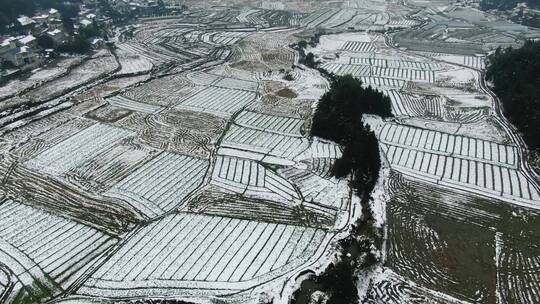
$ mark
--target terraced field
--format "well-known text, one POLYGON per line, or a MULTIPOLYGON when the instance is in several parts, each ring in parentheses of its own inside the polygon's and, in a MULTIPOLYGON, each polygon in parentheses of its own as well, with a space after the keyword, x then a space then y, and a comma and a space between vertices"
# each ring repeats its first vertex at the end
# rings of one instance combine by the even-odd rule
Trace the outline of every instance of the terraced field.
POLYGON ((201 184, 208 165, 207 161, 191 157, 165 152, 163 152, 153 158, 138 169, 113 186, 105 195, 124 199, 147 216, 152 217, 171 210, 181 203, 184 197, 197 188, 201 184))
POLYGON ((9 199, 4 199, 0 204, 3 211, 0 216, 1 236, 0 263, 9 266, 10 273, 3 271, 3 283, 4 289, 1 298, 7 302, 16 301, 35 301, 44 296, 54 296, 64 291, 74 283, 101 255, 115 244, 119 240, 110 235, 68 219, 57 216, 9 199))
POLYGON ((176 107, 176 109, 182 109, 207 112, 212 114, 223 115, 230 115, 244 107, 254 100, 256 94, 249 91, 217 87, 210 87, 206 88, 192 96, 181 102, 176 107))
POLYGON ((82 287, 79 293, 85 295, 116 297, 124 297, 128 295, 158 295, 164 292, 170 295, 180 295, 179 290, 185 290, 189 293, 203 293, 207 290, 215 290, 219 294, 241 289, 270 280, 291 268, 306 262, 306 258, 314 254, 327 236, 324 230, 287 225, 265 223, 222 217, 181 213, 168 216, 143 228, 131 237, 127 241, 82 287))
POLYGON ((534 184, 518 169, 517 151, 516 147, 491 142, 478 139, 459 136, 428 130, 390 124, 382 126, 379 135, 382 144, 381 146, 391 166, 398 171, 418 177, 434 181, 438 183, 465 187, 473 191, 477 190, 487 195, 514 200, 535 208, 540 200, 540 193, 534 184))
POLYGON ((119 141, 134 134, 130 131, 98 123, 89 127, 56 145, 44 151, 31 160, 27 162, 27 166, 34 168, 53 175, 62 175, 71 169, 81 165, 87 160, 96 156, 119 141))
POLYGON ((312 53, 318 68, 337 75, 350 74, 390 97, 395 118, 364 117, 378 137, 383 167, 377 187, 370 200, 376 225, 386 232, 383 248, 372 248, 381 261, 368 269, 354 269, 361 303, 536 303, 540 301, 539 253, 538 249, 540 188, 524 157, 526 148, 499 112, 498 102, 482 79, 488 51, 500 45, 514 45, 525 38, 540 38, 538 31, 502 22, 497 16, 442 1, 435 2, 327 1, 299 1, 247 3, 187 1, 178 14, 178 1, 164 0, 168 14, 142 17, 120 28, 111 23, 109 34, 116 47, 92 51, 88 56, 61 57, 57 67, 42 67, 0 87, 0 303, 123 302, 178 300, 197 303, 288 303, 305 276, 321 272, 344 255, 336 252, 363 208, 349 186, 349 179, 332 177, 333 166, 343 153, 339 144, 309 136, 313 112, 320 97, 329 89, 331 80, 303 63, 304 56, 295 48, 305 44, 304 54, 312 53), (477 22, 468 13, 491 21, 477 22))

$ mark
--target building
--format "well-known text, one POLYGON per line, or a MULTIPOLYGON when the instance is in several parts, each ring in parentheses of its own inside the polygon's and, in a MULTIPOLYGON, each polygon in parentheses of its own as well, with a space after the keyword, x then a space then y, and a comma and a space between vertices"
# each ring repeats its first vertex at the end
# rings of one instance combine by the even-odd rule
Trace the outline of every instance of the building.
POLYGON ((79 23, 81 28, 84 28, 89 26, 93 24, 93 22, 87 19, 82 19, 79 23))
POLYGON ((33 48, 37 47, 37 39, 32 35, 26 35, 28 36, 23 36, 23 37, 18 39, 18 41, 21 45, 33 48))
POLYGON ((35 24, 35 22, 32 18, 25 16, 20 16, 17 20, 20 26, 24 28, 31 27, 35 24))
POLYGON ((97 49, 102 48, 105 44, 104 40, 100 38, 93 38, 90 43, 93 49, 97 49))
POLYGON ((35 53, 35 52, 31 47, 25 46, 18 46, 9 50, 5 53, 3 57, 5 61, 10 62, 14 66, 20 68, 28 68, 34 66, 39 62, 39 55, 35 53))
POLYGON ((58 29, 54 29, 54 30, 46 32, 46 35, 52 38, 52 39, 55 44, 56 45, 61 44, 66 40, 66 36, 64 32, 62 30, 58 29))

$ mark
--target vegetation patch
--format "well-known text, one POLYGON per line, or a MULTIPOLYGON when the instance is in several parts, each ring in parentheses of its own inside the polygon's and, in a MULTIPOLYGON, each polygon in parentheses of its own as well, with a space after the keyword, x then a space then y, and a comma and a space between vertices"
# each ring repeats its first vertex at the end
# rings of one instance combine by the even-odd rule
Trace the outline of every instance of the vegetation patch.
POLYGON ((335 304, 359 303, 359 298, 355 284, 356 279, 355 274, 356 269, 364 268, 374 264, 378 261, 377 253, 372 248, 380 248, 382 244, 382 231, 375 226, 375 220, 369 204, 369 194, 373 189, 378 179, 380 167, 380 157, 377 139, 374 133, 362 121, 362 115, 367 114, 374 114, 383 117, 392 117, 390 99, 371 87, 364 88, 361 81, 349 75, 335 77, 332 81, 330 90, 321 97, 314 116, 311 135, 335 141, 343 147, 343 156, 337 160, 333 168, 333 175, 340 178, 352 174, 351 186, 361 198, 362 210, 362 216, 351 228, 349 236, 338 241, 340 257, 338 261, 330 265, 321 275, 312 277, 302 282, 300 289, 295 292, 291 303, 296 304, 309 303, 314 299, 320 303, 335 304))
POLYGON ((371 192, 377 180, 380 167, 380 160, 377 140, 374 133, 370 130, 369 126, 363 126, 362 119, 363 114, 374 114, 383 117, 391 117, 391 100, 380 92, 370 87, 364 88, 361 81, 349 75, 338 76, 332 81, 330 90, 322 96, 314 114, 311 135, 335 141, 343 147, 343 156, 336 163, 333 169, 335 177, 343 177, 352 172, 352 186, 362 196, 371 192))
POLYGON ((298 95, 292 90, 288 88, 285 88, 281 89, 276 92, 275 91, 275 95, 286 98, 296 98, 298 95))
POLYGON ((489 64, 486 76, 493 83, 495 92, 503 104, 505 116, 518 128, 529 148, 537 154, 540 150, 540 117, 539 113, 540 105, 540 75, 538 72, 540 68, 540 42, 527 41, 522 47, 518 49, 508 48, 504 50, 498 48, 495 53, 489 56, 489 64))

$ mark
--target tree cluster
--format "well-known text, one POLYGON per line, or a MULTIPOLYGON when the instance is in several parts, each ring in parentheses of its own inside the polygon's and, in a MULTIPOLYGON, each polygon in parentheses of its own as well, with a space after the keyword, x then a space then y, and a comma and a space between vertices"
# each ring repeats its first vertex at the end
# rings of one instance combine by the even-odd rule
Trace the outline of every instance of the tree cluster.
POLYGON ((349 75, 333 77, 330 90, 321 97, 313 118, 311 135, 335 141, 343 147, 343 155, 334 165, 333 172, 336 177, 343 177, 351 173, 353 174, 353 188, 360 193, 369 193, 373 188, 377 180, 380 166, 380 159, 377 140, 374 133, 370 130, 369 126, 364 126, 362 119, 363 114, 372 114, 384 117, 391 117, 391 102, 389 98, 371 87, 364 88, 361 81, 349 75))
POLYGON ((540 0, 481 0, 480 3, 480 8, 483 10, 489 10, 493 9, 500 10, 510 10, 514 8, 520 3, 526 3, 529 7, 534 8, 540 8, 540 0))
POLYGON ((540 42, 527 41, 522 47, 517 49, 509 48, 503 50, 497 49, 495 53, 489 56, 489 63, 486 78, 492 82, 494 86, 494 91, 502 102, 505 116, 518 128, 529 148, 536 150, 540 150, 540 42))

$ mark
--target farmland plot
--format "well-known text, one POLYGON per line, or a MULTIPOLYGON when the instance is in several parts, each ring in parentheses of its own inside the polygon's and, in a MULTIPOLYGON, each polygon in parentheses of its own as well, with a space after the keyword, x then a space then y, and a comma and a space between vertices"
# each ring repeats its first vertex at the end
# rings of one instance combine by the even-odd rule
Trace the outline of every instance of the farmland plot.
POLYGON ((217 75, 212 74, 201 71, 194 71, 196 72, 191 72, 186 74, 186 78, 190 81, 197 85, 201 85, 206 86, 211 85, 217 81, 221 79, 221 77, 217 75))
POLYGON ((3 136, 3 138, 18 148, 13 152, 24 160, 34 156, 43 151, 57 144, 63 140, 88 127, 94 124, 94 121, 87 119, 74 117, 66 114, 56 114, 35 121, 9 133, 3 136))
POLYGON ((539 270, 540 260, 540 251, 537 244, 534 244, 535 241, 528 238, 522 238, 522 236, 502 233, 498 233, 496 237, 498 274, 499 292, 501 299, 507 303, 537 303, 540 299, 540 274, 539 270))
POLYGON ((435 72, 433 71, 419 69, 401 68, 387 67, 389 68, 359 64, 324 63, 322 67, 332 73, 339 75, 345 75, 349 74, 356 77, 378 77, 382 78, 412 81, 422 81, 431 83, 435 81, 435 72))
POLYGON ((390 304, 429 303, 452 304, 457 303, 458 299, 449 296, 445 294, 436 293, 432 290, 417 284, 395 273, 386 268, 384 274, 376 278, 368 291, 365 302, 371 304, 381 303, 390 304))
POLYGON ((222 217, 184 213, 169 215, 138 230, 89 278, 77 292, 81 295, 101 296, 108 297, 163 296, 194 294, 224 294, 249 288, 253 286, 273 279, 304 264, 312 258, 323 244, 327 242, 329 235, 323 230, 283 224, 265 223, 222 217))
POLYGON ((299 200, 300 196, 290 182, 275 172, 261 165, 257 162, 234 157, 218 156, 216 160, 211 182, 214 185, 236 193, 251 197, 281 202, 290 206, 293 200, 299 200))
POLYGON ((166 152, 162 152, 140 167, 111 188, 105 195, 122 199, 126 201, 149 217, 153 217, 173 209, 182 203, 183 199, 202 184, 208 165, 208 161, 192 157, 166 152))
POLYGON ((381 147, 392 167, 400 172, 449 186, 458 187, 464 187, 470 191, 492 196, 502 197, 514 203, 521 204, 534 208, 539 208, 537 203, 540 198, 540 193, 536 187, 518 168, 516 151, 515 147, 503 145, 478 139, 459 136, 427 130, 391 125, 384 125, 379 134, 382 142, 381 147))
POLYGON ((107 55, 94 58, 88 60, 73 69, 66 75, 49 82, 38 88, 29 92, 24 95, 32 99, 37 100, 45 99, 55 97, 60 95, 67 90, 68 90, 113 72, 118 66, 118 64, 113 56, 107 53, 107 55))
POLYGON ((324 210, 318 206, 313 207, 309 204, 292 205, 281 202, 262 199, 258 199, 235 193, 216 186, 210 185, 202 191, 194 198, 189 201, 187 206, 183 211, 236 218, 245 219, 262 222, 298 225, 317 228, 329 228, 334 226, 335 220, 335 212, 328 212, 328 208, 324 210))
POLYGON ((271 70, 287 69, 295 62, 297 54, 289 48, 289 45, 298 41, 298 38, 293 36, 294 32, 288 33, 267 33, 260 32, 251 34, 235 45, 233 46, 230 61, 230 66, 242 70, 250 72, 264 72, 271 70))
POLYGON ((193 82, 187 76, 185 77, 176 75, 154 79, 148 82, 138 86, 130 88, 127 92, 122 93, 122 96, 130 99, 148 104, 151 104, 159 106, 167 106, 171 104, 174 104, 190 95, 197 88, 193 82), (170 89, 174 87, 174 91, 170 89))
POLYGON ((250 81, 232 78, 226 77, 221 79, 214 83, 214 86, 225 88, 242 90, 251 91, 256 91, 258 86, 257 82, 250 81))
POLYGON ((14 288, 7 293, 7 302, 17 299, 21 301, 40 301, 64 291, 80 278, 85 270, 94 263, 98 257, 116 243, 117 239, 103 232, 68 219, 7 199, 0 202, 0 265, 6 265, 13 275, 14 288))
POLYGON ((278 170, 280 174, 288 179, 297 186, 305 201, 313 203, 334 209, 348 210, 349 190, 346 180, 343 180, 324 178, 307 170, 300 170, 293 167, 289 167, 278 170))
POLYGON ((247 105, 255 99, 256 95, 254 92, 216 87, 208 87, 191 96, 178 104, 175 109, 181 109, 197 111, 201 111, 222 116, 227 116, 233 114, 247 105))
POLYGON ((120 235, 132 229, 136 223, 145 218, 124 201, 104 197, 87 192, 63 179, 53 178, 41 172, 29 169, 25 165, 15 164, 8 168, 8 173, 3 180, 4 184, 3 190, 6 195, 23 198, 35 205, 55 213, 67 216, 87 225, 114 235, 120 235))
POLYGON ((375 46, 370 42, 350 41, 346 41, 342 46, 340 49, 346 51, 356 52, 369 53, 374 53, 376 50, 375 46))
POLYGON ((375 88, 384 89, 399 89, 403 87, 406 83, 406 81, 398 79, 389 78, 381 77, 365 76, 361 76, 363 77, 359 77, 359 78, 365 86, 371 86, 375 88))
POLYGON ((116 95, 108 98, 106 100, 109 104, 118 107, 131 111, 135 111, 145 113, 151 114, 156 113, 164 109, 158 106, 137 101, 124 97, 120 95, 116 95))
POLYGON ((478 203, 468 194, 455 194, 450 191, 441 191, 436 187, 418 182, 413 184, 402 180, 395 174, 392 178, 392 198, 387 205, 388 238, 387 243, 387 265, 395 272, 413 281, 418 285, 451 295, 455 298, 472 302, 479 301, 494 302, 496 290, 495 248, 493 227, 498 219, 498 213, 489 210, 494 204, 486 200, 478 203))
POLYGON ((150 149, 145 146, 133 143, 121 143, 101 153, 94 158, 87 161, 80 166, 70 169, 66 174, 66 179, 73 183, 81 186, 82 188, 94 193, 100 193, 107 190, 124 178, 139 165, 145 163, 158 151, 150 149))
POLYGON ((427 71, 439 69, 442 65, 440 64, 430 62, 407 60, 402 60, 383 57, 379 56, 375 53, 371 54, 371 53, 361 57, 355 54, 354 57, 348 58, 351 65, 357 64, 362 65, 367 65, 385 68, 407 68, 419 70, 423 70, 427 71))
POLYGON ((308 99, 299 99, 297 98, 293 99, 280 97, 272 94, 267 94, 261 97, 260 101, 251 104, 246 109, 250 111, 269 115, 305 119, 311 114, 311 104, 315 101, 308 99))
POLYGON ((72 68, 81 63, 82 59, 79 57, 75 57, 71 58, 64 58, 55 63, 55 67, 48 66, 44 68, 34 70, 28 78, 23 80, 15 79, 8 82, 0 87, 0 100, 6 98, 15 94, 42 84, 61 76, 66 73, 72 68))
POLYGON ((134 135, 134 132, 100 123, 97 123, 89 127, 41 153, 26 163, 27 167, 28 166, 53 175, 62 175, 71 169, 83 164, 87 160, 96 156, 117 142, 123 139, 134 135))
POLYGON ((444 106, 445 102, 443 98, 438 96, 417 96, 405 93, 395 90, 388 90, 383 92, 388 96, 389 96, 392 102, 392 111, 395 116, 414 116, 426 118, 443 119, 445 112, 444 106))
POLYGON ((131 114, 132 111, 122 108, 117 107, 107 104, 104 105, 93 110, 87 113, 85 116, 92 119, 100 122, 109 123, 113 123, 131 114))
POLYGON ((217 116, 201 112, 191 111, 187 111, 167 110, 154 115, 148 116, 142 113, 134 113, 116 122, 115 124, 137 132, 139 135, 138 140, 154 148, 201 157, 208 157, 215 147, 216 143, 226 126, 226 120, 217 116))
POLYGON ((235 123, 239 125, 256 129, 288 135, 295 136, 301 136, 301 129, 304 123, 304 120, 287 117, 283 117, 258 113, 249 111, 244 111, 240 113, 235 120, 235 123))
POLYGON ((122 48, 124 44, 119 44, 116 53, 118 57, 120 63, 121 69, 115 75, 130 75, 139 74, 143 73, 148 72, 153 68, 152 62, 145 58, 137 54, 130 51, 126 48, 122 48))
POLYGON ((433 57, 436 58, 436 59, 465 66, 480 70, 485 69, 485 57, 483 56, 473 56, 457 55, 443 54, 439 54, 433 57))
POLYGON ((338 144, 333 142, 316 137, 313 137, 310 145, 308 149, 306 149, 302 155, 298 157, 298 159, 317 158, 325 158, 336 159, 341 157, 342 153, 341 149, 338 144))
POLYGON ((513 168, 517 168, 517 149, 513 146, 506 145, 490 142, 485 140, 453 135, 441 132, 390 123, 386 123, 380 130, 379 137, 382 143, 408 148, 464 158, 471 159, 476 159, 483 162, 489 162, 513 168))
POLYGON ((309 144, 306 138, 302 138, 295 136, 283 135, 278 133, 274 133, 251 128, 232 125, 229 130, 223 138, 222 147, 228 147, 263 154, 268 154, 287 159, 292 159, 298 155, 307 148, 309 144))

